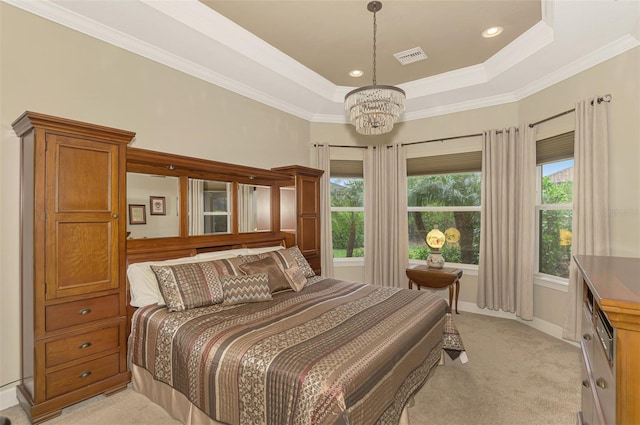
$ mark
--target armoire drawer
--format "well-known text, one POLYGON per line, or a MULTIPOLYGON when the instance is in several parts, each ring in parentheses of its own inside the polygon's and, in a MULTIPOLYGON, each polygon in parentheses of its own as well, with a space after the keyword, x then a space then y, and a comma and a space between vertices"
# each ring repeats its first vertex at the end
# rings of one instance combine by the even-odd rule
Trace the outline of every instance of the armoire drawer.
POLYGON ((68 327, 75 326, 110 317, 115 317, 119 315, 119 311, 118 294, 82 300, 61 304, 47 306, 46 309, 45 323, 46 331, 51 331, 68 327))
POLYGON ((45 343, 46 363, 46 367, 50 367, 112 349, 117 348, 119 344, 119 332, 120 326, 116 325, 111 327, 68 337, 45 343))
POLYGON ((46 398, 50 399, 55 397, 99 381, 118 374, 119 370, 119 353, 113 353, 113 354, 55 372, 46 374, 46 398))

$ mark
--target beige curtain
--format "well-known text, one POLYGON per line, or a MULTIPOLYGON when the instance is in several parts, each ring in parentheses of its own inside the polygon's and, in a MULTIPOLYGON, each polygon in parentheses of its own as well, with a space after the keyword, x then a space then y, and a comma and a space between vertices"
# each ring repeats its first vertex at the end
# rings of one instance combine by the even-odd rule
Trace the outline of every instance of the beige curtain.
POLYGON ((330 145, 315 144, 313 149, 314 153, 314 167, 325 171, 320 180, 320 212, 321 232, 320 236, 321 244, 321 261, 322 275, 326 277, 334 277, 331 214, 330 179, 330 145))
MULTIPOLYGON (((578 102, 576 109, 574 160, 573 205, 572 236, 572 254, 597 255, 610 256, 609 225, 607 214, 608 206, 608 102, 600 103, 595 99, 578 102)), ((562 337, 578 342, 581 324, 582 284, 576 264, 572 261, 570 267, 567 312, 562 337)))
POLYGON ((406 152, 404 147, 400 145, 368 147, 364 162, 365 208, 365 282, 381 286, 406 287, 408 282, 405 273, 408 262, 407 194, 406 152))
POLYGON ((482 166, 482 191, 480 257, 477 296, 477 304, 481 308, 511 312, 526 320, 533 319, 533 280, 535 249, 535 178, 536 174, 535 131, 524 124, 518 130, 514 127, 500 132, 493 130, 484 132, 483 139, 482 166))
POLYGON ((257 220, 256 189, 254 185, 238 184, 238 226, 239 232, 252 232, 257 231, 257 220))
POLYGON ((188 200, 189 206, 189 235, 200 235, 204 234, 204 180, 190 178, 188 181, 189 183, 189 188, 188 192, 189 196, 188 200))

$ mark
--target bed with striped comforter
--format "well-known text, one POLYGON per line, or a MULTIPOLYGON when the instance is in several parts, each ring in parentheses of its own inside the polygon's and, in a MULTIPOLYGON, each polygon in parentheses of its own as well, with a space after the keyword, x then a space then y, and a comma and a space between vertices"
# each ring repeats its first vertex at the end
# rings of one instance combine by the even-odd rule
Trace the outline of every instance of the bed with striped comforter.
POLYGON ((129 347, 131 361, 150 372, 155 379, 169 385, 183 394, 195 405, 216 421, 231 424, 348 424, 352 425, 397 424, 405 404, 424 383, 440 359, 446 301, 430 292, 381 287, 323 278, 298 292, 286 291, 274 294, 272 301, 227 306, 217 305, 176 312, 157 305, 140 308, 134 315, 129 347))

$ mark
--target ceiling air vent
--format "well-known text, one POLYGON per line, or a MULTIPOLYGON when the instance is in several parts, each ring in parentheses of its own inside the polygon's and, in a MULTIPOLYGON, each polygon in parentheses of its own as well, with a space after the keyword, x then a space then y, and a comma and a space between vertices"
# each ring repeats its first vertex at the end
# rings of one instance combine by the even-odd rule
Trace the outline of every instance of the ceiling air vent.
POLYGON ((416 47, 402 52, 397 53, 393 55, 402 65, 405 65, 427 59, 427 55, 424 52, 420 47, 416 47))

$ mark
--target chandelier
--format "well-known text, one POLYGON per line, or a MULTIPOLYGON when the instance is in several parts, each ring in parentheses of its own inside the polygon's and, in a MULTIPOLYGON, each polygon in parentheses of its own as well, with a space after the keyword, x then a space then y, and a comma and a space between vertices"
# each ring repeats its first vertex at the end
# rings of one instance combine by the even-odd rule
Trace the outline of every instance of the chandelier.
POLYGON ((399 116, 405 109, 405 102, 406 96, 404 91, 398 87, 381 85, 376 85, 376 35, 377 29, 376 14, 382 7, 382 3, 378 1, 371 1, 367 6, 368 10, 373 13, 373 85, 361 87, 350 92, 345 97, 345 110, 349 117, 350 122, 355 126, 357 133, 365 135, 380 135, 390 132, 393 128, 394 123, 398 121, 399 116))

